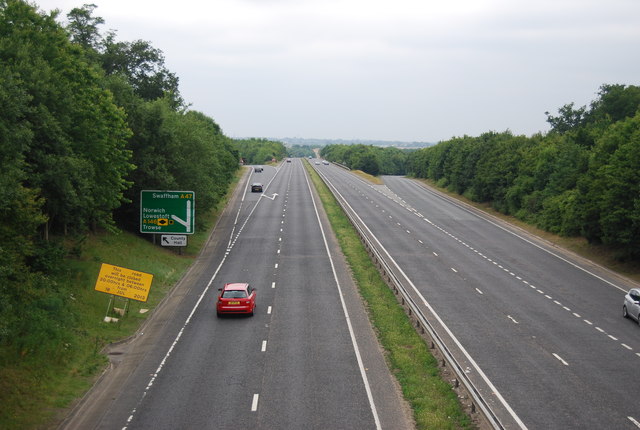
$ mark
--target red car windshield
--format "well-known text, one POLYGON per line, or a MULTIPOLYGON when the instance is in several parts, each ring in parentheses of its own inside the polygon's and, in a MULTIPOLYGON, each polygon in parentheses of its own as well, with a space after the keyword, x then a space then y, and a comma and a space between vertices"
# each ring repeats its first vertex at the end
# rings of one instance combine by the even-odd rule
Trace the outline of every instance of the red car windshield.
POLYGON ((242 290, 224 290, 222 294, 221 298, 246 298, 247 296, 246 291, 242 290))

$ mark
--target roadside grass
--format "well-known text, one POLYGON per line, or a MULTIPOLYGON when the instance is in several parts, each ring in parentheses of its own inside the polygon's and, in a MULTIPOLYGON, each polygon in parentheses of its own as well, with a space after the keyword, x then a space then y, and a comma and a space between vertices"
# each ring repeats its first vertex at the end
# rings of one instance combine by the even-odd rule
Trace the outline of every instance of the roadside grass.
MULTIPOLYGON (((215 210, 198 216, 199 227, 193 235, 189 236, 188 245, 179 256, 175 249, 161 247, 138 235, 122 232, 118 234, 102 233, 87 236, 82 242, 82 251, 79 257, 67 257, 56 280, 70 292, 67 308, 74 321, 65 334, 68 343, 60 345, 62 360, 39 355, 22 357, 17 364, 3 365, 0 371, 0 429, 43 429, 56 428, 77 399, 81 398, 102 373, 108 364, 108 358, 101 352, 105 346, 133 335, 169 291, 183 275, 205 244, 221 211, 225 206, 230 194, 226 195, 215 210), (109 316, 119 317, 118 323, 105 323, 103 320, 106 314, 110 296, 93 290, 102 262, 153 274, 153 281, 147 302, 129 301, 127 316, 120 317, 110 312, 109 316)), ((233 190, 244 172, 240 169, 229 188, 228 193, 233 190)), ((125 300, 116 297, 114 307, 124 308, 125 300)), ((67 248, 77 247, 78 243, 68 239, 67 248)))
POLYGON ((374 176, 364 172, 360 170, 352 170, 352 172, 363 179, 368 181, 376 185, 383 185, 383 183, 382 179, 377 176, 374 176))
POLYGON ((419 336, 391 290, 386 284, 375 267, 351 224, 328 189, 308 163, 306 167, 319 194, 330 222, 358 286, 381 344, 385 351, 389 367, 401 386, 404 397, 411 406, 418 429, 472 429, 473 425, 470 417, 466 415, 451 385, 443 380, 437 361, 431 354, 425 341, 419 336))

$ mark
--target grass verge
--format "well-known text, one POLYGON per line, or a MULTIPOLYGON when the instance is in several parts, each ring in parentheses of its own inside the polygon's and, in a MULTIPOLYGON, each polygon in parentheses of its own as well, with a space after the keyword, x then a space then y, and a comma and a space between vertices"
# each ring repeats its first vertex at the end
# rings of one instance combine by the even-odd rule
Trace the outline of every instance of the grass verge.
POLYGON ((469 429, 474 427, 470 418, 466 415, 451 385, 443 380, 437 361, 431 354, 424 340, 418 335, 404 311, 372 262, 354 229, 329 190, 311 167, 306 164, 314 185, 319 194, 328 217, 352 272, 369 313, 369 317, 377 333, 380 342, 386 353, 388 365, 399 382, 404 396, 411 406, 418 429, 469 429))
MULTIPOLYGON (((222 200, 216 209, 207 214, 199 214, 196 233, 190 236, 188 245, 180 255, 173 249, 161 247, 138 235, 124 232, 117 234, 106 233, 91 235, 82 240, 82 251, 79 256, 66 258, 54 280, 71 293, 66 308, 72 321, 65 329, 66 344, 60 346, 62 360, 40 355, 26 355, 18 360, 1 360, 7 363, 0 368, 0 429, 39 429, 57 428, 59 423, 66 415, 69 407, 91 387, 108 363, 107 357, 100 352, 106 345, 133 335, 167 293, 183 275, 205 244, 216 221, 243 173, 241 168, 230 186, 227 196, 222 200), (150 273, 154 276, 147 302, 130 301, 128 314, 116 323, 106 323, 102 320, 106 315, 109 296, 94 290, 95 282, 102 262, 150 273)), ((68 240, 67 248, 78 247, 78 243, 68 240)), ((124 307, 124 300, 116 299, 116 307, 124 307)))

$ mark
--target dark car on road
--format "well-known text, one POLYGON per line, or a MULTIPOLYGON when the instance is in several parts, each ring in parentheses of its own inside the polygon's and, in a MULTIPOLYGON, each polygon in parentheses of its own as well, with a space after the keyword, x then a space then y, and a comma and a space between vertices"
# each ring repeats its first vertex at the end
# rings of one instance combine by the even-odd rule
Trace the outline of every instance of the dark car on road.
POLYGON ((623 306, 623 316, 626 318, 631 318, 635 320, 640 324, 640 289, 636 288, 632 288, 625 296, 623 306))
POLYGON ((251 191, 254 192, 263 192, 263 185, 260 183, 253 183, 251 187, 251 191))
POLYGON ((257 166, 255 167, 254 168, 254 172, 259 173, 263 172, 263 167, 261 166, 257 166))

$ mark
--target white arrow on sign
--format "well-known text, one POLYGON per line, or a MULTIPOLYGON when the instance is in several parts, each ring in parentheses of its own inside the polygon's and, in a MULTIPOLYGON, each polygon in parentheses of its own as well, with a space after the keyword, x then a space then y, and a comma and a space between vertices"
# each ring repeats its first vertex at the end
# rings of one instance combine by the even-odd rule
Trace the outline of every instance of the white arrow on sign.
POLYGON ((186 227, 186 232, 188 233, 190 232, 191 220, 191 200, 187 200, 186 203, 186 221, 172 214, 171 217, 172 219, 186 227))
POLYGON ((279 194, 275 193, 271 197, 265 194, 262 194, 261 197, 265 197, 271 199, 271 200, 275 200, 275 197, 279 194))
POLYGON ((183 246, 181 247, 187 246, 187 236, 185 235, 162 235, 161 238, 161 245, 164 246, 183 246))

